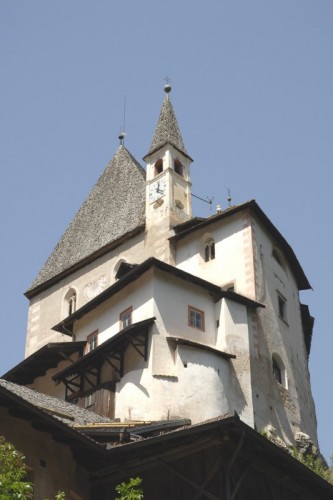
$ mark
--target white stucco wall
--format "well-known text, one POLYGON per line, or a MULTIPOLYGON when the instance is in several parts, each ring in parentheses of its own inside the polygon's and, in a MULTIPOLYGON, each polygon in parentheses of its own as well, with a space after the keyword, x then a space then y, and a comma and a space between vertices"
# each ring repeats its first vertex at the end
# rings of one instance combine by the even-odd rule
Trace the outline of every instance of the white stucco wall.
POLYGON ((250 219, 246 210, 226 219, 209 225, 202 229, 191 233, 186 237, 177 242, 176 261, 177 267, 218 285, 224 287, 230 285, 234 285, 236 291, 251 298, 255 297, 254 280, 253 257, 250 219), (215 241, 215 259, 205 262, 204 259, 204 243, 211 238, 215 241))
MULTIPOLYGON (((75 323, 74 328, 76 340, 84 340, 91 332, 99 330, 99 345, 106 340, 119 332, 119 313, 129 306, 133 307, 132 319, 133 323, 155 316, 156 322, 152 328, 148 348, 148 363, 132 348, 126 350, 124 376, 117 384, 115 403, 115 417, 125 419, 154 420, 181 417, 197 422, 223 414, 238 412, 251 424, 251 412, 248 407, 250 400, 248 394, 248 374, 243 374, 242 384, 238 384, 235 366, 230 361, 213 352, 208 352, 188 346, 177 346, 176 342, 169 340, 165 337, 179 337, 222 350, 236 347, 231 338, 237 338, 237 348, 239 353, 248 346, 248 330, 246 324, 246 306, 225 303, 219 308, 207 290, 164 272, 154 268, 150 270, 119 293, 109 299, 75 323), (203 311, 205 315, 205 332, 188 325, 188 304, 203 311)), ((113 370, 106 366, 102 371, 102 381, 111 379, 113 370)))
POLYGON ((74 323, 74 331, 76 340, 81 341, 86 340, 91 333, 98 331, 98 346, 119 332, 122 328, 120 324, 120 313, 132 306, 132 323, 138 322, 153 316, 154 309, 153 304, 152 291, 151 272, 148 272, 136 281, 128 285, 126 288, 107 300, 102 304, 79 320, 74 323))
POLYGON ((73 289, 77 292, 77 297, 76 310, 93 298, 90 294, 99 281, 102 285, 98 292, 99 293, 114 283, 116 270, 120 260, 122 260, 132 263, 140 263, 145 259, 144 234, 141 233, 113 250, 91 263, 78 270, 30 300, 28 326, 26 342, 26 357, 34 352, 49 342, 60 342, 69 341, 72 339, 66 335, 54 331, 51 329, 69 314, 64 309, 65 297, 68 290, 73 289))
POLYGON ((282 254, 281 266, 273 256, 272 251, 275 243, 258 221, 254 221, 256 248, 256 282, 258 298, 266 307, 258 312, 257 347, 252 346, 252 383, 255 418, 257 427, 261 429, 269 424, 273 425, 286 440, 293 441, 294 433, 300 430, 310 435, 313 441, 317 443, 315 410, 311 392, 307 355, 304 341, 300 310, 298 287, 290 265, 282 254), (272 359, 273 353, 277 355, 284 364, 286 375, 285 388, 281 386, 272 376, 272 359), (279 317, 278 292, 286 299, 285 310, 285 319, 279 317))
MULTIPOLYGON (((190 418, 194 423, 223 414, 233 414, 235 410, 250 424, 253 420, 248 405, 250 401, 248 372, 243 374, 243 388, 237 381, 237 375, 231 362, 214 353, 187 346, 177 346, 175 342, 166 340, 166 337, 178 337, 216 348, 229 346, 225 337, 226 331, 243 339, 243 350, 248 344, 248 331, 243 322, 247 319, 245 306, 240 305, 238 313, 225 318, 227 307, 217 308, 215 302, 206 290, 157 270, 154 275, 153 287, 155 324, 149 351, 149 361, 143 369, 140 360, 140 367, 126 373, 117 385, 116 402, 116 417, 123 419, 147 419, 190 418), (189 304, 205 312, 205 331, 201 331, 188 325, 187 309, 189 304), (220 319, 220 327, 217 328, 216 319, 220 319), (237 322, 233 322, 233 316, 237 316, 237 322)), ((238 352, 242 350, 238 345, 238 352)))

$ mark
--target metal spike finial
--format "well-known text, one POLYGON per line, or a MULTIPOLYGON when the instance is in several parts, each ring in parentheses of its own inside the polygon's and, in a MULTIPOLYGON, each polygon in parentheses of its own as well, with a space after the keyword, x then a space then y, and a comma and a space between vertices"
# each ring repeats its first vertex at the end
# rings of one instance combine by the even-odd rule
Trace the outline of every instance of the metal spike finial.
POLYGON ((120 132, 118 137, 120 141, 120 145, 124 145, 124 141, 126 134, 125 132, 120 131, 120 132))
POLYGON ((164 91, 168 94, 170 93, 172 88, 170 84, 171 82, 169 78, 168 77, 164 77, 166 78, 164 79, 166 83, 164 86, 164 91))
POLYGON ((124 95, 123 115, 123 124, 120 128, 120 132, 118 137, 120 141, 120 145, 124 145, 125 137, 127 135, 125 131, 126 130, 125 126, 126 118, 126 95, 124 95))
POLYGON ((230 208, 232 199, 231 196, 231 192, 229 188, 228 189, 228 195, 227 200, 230 208))

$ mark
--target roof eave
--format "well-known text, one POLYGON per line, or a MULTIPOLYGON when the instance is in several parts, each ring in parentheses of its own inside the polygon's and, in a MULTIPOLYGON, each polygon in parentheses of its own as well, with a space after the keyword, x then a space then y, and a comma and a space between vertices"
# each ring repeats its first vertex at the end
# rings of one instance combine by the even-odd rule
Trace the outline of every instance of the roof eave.
POLYGON ((215 223, 232 216, 246 209, 249 209, 253 211, 267 228, 274 238, 281 246, 287 258, 292 269, 293 269, 299 290, 307 290, 312 288, 295 254, 293 250, 289 244, 279 231, 270 220, 259 206, 256 201, 253 199, 246 202, 226 209, 220 213, 216 214, 193 226, 170 237, 169 241, 177 241, 184 238, 190 234, 207 226, 215 223))
POLYGON ((50 287, 59 282, 64 278, 76 271, 82 268, 120 245, 129 239, 135 236, 141 232, 145 229, 145 223, 126 234, 120 238, 106 245, 101 248, 60 273, 47 280, 43 283, 27 290, 24 294, 29 300, 50 287))
POLYGON ((188 158, 192 163, 193 161, 193 159, 183 150, 175 145, 173 142, 169 141, 164 141, 166 142, 162 143, 153 149, 148 152, 143 158, 144 161, 146 162, 147 159, 159 150, 169 144, 170 145, 183 155, 188 158))

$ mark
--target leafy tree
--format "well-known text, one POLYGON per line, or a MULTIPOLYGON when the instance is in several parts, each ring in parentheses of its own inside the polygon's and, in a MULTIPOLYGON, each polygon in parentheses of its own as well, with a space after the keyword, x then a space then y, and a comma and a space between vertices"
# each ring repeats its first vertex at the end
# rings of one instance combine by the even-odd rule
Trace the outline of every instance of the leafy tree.
POLYGON ((128 482, 123 482, 119 485, 116 486, 116 490, 120 497, 117 497, 116 500, 139 500, 143 499, 143 491, 141 487, 142 480, 139 476, 135 478, 130 478, 128 482))
POLYGON ((25 481, 26 476, 25 461, 24 455, 15 448, 12 444, 7 442, 3 436, 0 436, 0 500, 30 500, 33 496, 33 487, 32 483, 25 481))

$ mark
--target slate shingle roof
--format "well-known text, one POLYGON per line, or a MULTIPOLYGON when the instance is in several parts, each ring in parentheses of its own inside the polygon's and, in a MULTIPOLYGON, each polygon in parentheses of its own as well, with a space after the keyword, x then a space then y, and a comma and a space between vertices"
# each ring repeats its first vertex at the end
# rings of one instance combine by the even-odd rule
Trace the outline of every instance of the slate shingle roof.
POLYGON ((55 418, 70 426, 77 425, 85 425, 91 423, 100 423, 111 422, 111 420, 104 416, 99 415, 93 412, 56 398, 13 383, 0 378, 0 390, 3 388, 25 401, 51 415, 55 418))
POLYGON ((145 224, 145 171, 124 146, 120 146, 115 155, 102 174, 63 235, 29 289, 27 295, 34 289, 85 259, 90 255, 145 224))
POLYGON ((182 137, 171 101, 168 94, 166 95, 162 106, 150 149, 145 158, 158 149, 168 143, 172 145, 187 156, 188 156, 182 137))

